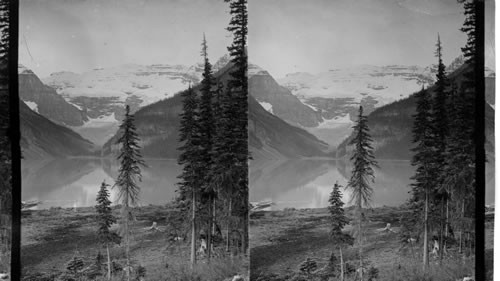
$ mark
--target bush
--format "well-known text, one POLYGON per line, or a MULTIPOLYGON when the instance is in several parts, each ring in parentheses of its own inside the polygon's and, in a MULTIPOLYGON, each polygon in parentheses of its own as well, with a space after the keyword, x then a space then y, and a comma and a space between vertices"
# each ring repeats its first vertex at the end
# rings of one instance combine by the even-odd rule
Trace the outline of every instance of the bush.
POLYGON ((69 261, 66 267, 67 272, 76 273, 81 270, 82 270, 84 266, 83 259, 79 257, 75 256, 72 260, 69 261))
POLYGON ((309 275, 310 274, 317 269, 317 265, 316 261, 315 261, 308 257, 308 258, 299 265, 299 271, 305 273, 309 275))
POLYGON ((367 278, 368 276, 368 281, 373 281, 377 280, 379 274, 379 270, 376 268, 372 266, 368 269, 368 273, 367 276, 368 274, 367 278))
POLYGON ((146 276, 146 268, 141 265, 139 265, 136 271, 136 280, 140 280, 146 276))

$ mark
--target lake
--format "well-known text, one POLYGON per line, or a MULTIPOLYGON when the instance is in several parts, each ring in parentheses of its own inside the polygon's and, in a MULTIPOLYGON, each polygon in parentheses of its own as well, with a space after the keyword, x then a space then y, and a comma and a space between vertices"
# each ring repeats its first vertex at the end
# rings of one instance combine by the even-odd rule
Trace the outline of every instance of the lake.
MULTIPOLYGON (((250 191, 250 201, 272 201, 276 203, 272 209, 295 208, 315 208, 328 206, 329 195, 335 182, 345 186, 351 173, 351 163, 341 160, 318 160, 306 159, 280 161, 264 160, 251 162, 249 177, 250 191)), ((118 163, 110 159, 55 159, 50 161, 22 161, 22 200, 38 200, 43 202, 37 208, 94 206, 96 196, 102 181, 113 185, 118 172, 118 163)), ((414 170, 409 161, 381 161, 375 171, 375 183, 371 184, 374 190, 372 206, 396 206, 405 202, 409 197, 410 185, 414 170)), ((164 204, 175 198, 178 180, 181 168, 174 160, 147 160, 148 167, 143 169, 143 181, 139 184, 141 188, 139 205, 164 204)), ((494 203, 494 174, 488 166, 487 177, 486 204, 494 203)), ((117 188, 112 188, 111 198, 114 203, 117 198, 117 188)), ((350 193, 343 189, 344 201, 348 204, 350 193)))
MULTIPOLYGON (((350 176, 352 167, 348 162, 340 160, 333 161, 321 160, 290 160, 286 161, 264 161, 251 166, 250 177, 250 201, 271 201, 276 204, 271 209, 298 208, 319 208, 328 206, 329 195, 335 182, 345 187, 350 176)), ((375 168, 375 181, 372 185, 374 191, 373 195, 372 206, 396 206, 405 202, 410 197, 410 177, 413 176, 414 170, 409 161, 379 161, 379 168, 375 168)), ((342 189, 344 200, 349 206, 350 191, 342 189)))
MULTIPOLYGON (((49 161, 22 161, 22 200, 37 200, 42 201, 38 208, 43 209, 53 207, 79 207, 94 206, 96 202, 96 196, 102 182, 113 185, 118 173, 119 166, 117 162, 109 159, 56 159, 49 161)), ((154 204, 155 205, 164 204, 175 198, 178 179, 181 169, 175 160, 146 160, 147 167, 142 169, 142 180, 139 184, 141 190, 139 204, 144 205, 154 204)), ((111 188, 111 202, 117 202, 117 188, 111 188)))

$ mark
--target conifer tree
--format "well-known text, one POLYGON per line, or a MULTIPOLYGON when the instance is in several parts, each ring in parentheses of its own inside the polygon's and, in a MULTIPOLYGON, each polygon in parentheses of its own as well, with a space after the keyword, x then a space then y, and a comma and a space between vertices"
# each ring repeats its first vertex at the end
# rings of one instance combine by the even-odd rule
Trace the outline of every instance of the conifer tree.
POLYGON ((352 190, 351 202, 354 202, 357 210, 358 222, 358 239, 361 279, 363 281, 363 265, 362 252, 363 234, 362 227, 364 215, 362 208, 370 205, 373 190, 368 181, 374 182, 375 177, 373 167, 377 167, 373 152, 372 139, 369 133, 368 122, 367 117, 363 115, 363 108, 361 105, 359 109, 358 119, 354 128, 354 138, 350 141, 349 145, 354 145, 354 149, 352 157, 350 158, 354 165, 350 179, 346 187, 352 190))
POLYGON ((339 250, 341 262, 340 266, 341 270, 341 280, 344 281, 344 270, 342 248, 343 245, 352 245, 354 239, 350 235, 342 233, 342 229, 349 223, 349 221, 345 214, 343 209, 344 203, 342 200, 342 194, 340 190, 341 185, 336 182, 333 188, 329 198, 329 205, 328 209, 330 213, 331 227, 330 236, 333 241, 339 246, 339 250))
POLYGON ((439 219, 440 228, 439 231, 440 257, 440 261, 442 260, 444 247, 443 236, 445 231, 444 227, 447 223, 445 220, 445 212, 444 210, 448 200, 448 191, 444 183, 444 179, 447 175, 443 173, 446 157, 445 159, 446 145, 449 125, 448 120, 447 106, 449 82, 446 76, 445 67, 442 60, 442 48, 439 33, 438 36, 435 55, 438 59, 435 89, 435 94, 432 105, 432 123, 434 152, 433 158, 435 162, 434 166, 438 175, 436 181, 436 194, 439 201, 440 212, 439 219))
POLYGON ((139 197, 140 189, 138 184, 142 179, 140 167, 145 165, 140 152, 139 139, 134 122, 134 115, 130 114, 130 109, 128 105, 126 105, 125 112, 125 116, 119 128, 121 134, 117 142, 117 144, 121 145, 120 152, 118 159, 120 163, 119 173, 114 186, 118 186, 118 195, 122 205, 122 217, 124 226, 124 230, 126 250, 126 261, 127 271, 126 269, 127 280, 130 280, 130 268, 131 270, 130 259, 129 220, 131 215, 131 211, 130 207, 136 205, 139 197))
POLYGON ((230 96, 230 107, 228 113, 230 119, 233 125, 230 149, 233 151, 235 158, 233 168, 235 175, 235 193, 238 198, 237 206, 243 232, 242 250, 246 253, 248 246, 248 161, 249 157, 248 146, 248 81, 247 76, 248 60, 246 51, 248 30, 248 23, 247 0, 224 0, 229 3, 231 18, 227 30, 233 33, 233 42, 228 48, 231 57, 231 61, 234 65, 234 70, 230 73, 231 79, 229 79, 227 86, 230 96))
POLYGON ((180 176, 181 180, 180 186, 185 198, 190 197, 191 209, 191 248, 190 252, 191 258, 191 266, 194 267, 196 260, 196 245, 197 231, 196 227, 197 213, 197 197, 202 180, 200 173, 201 166, 200 153, 201 143, 199 121, 198 103, 196 95, 190 85, 187 91, 182 92, 183 104, 183 112, 181 113, 180 130, 180 141, 183 145, 178 149, 182 152, 178 159, 178 163, 183 166, 183 170, 180 176))
MULTIPOLYGON (((465 21, 461 29, 467 36, 466 46, 462 48, 466 66, 461 84, 457 85, 450 107, 454 110, 454 118, 450 120, 450 132, 447 144, 445 170, 446 178, 445 183, 450 189, 454 200, 458 206, 455 211, 460 218, 457 225, 460 230, 460 251, 462 243, 462 233, 466 230, 464 222, 472 219, 475 210, 476 192, 476 165, 485 165, 476 161, 484 161, 484 147, 480 148, 480 151, 476 151, 476 142, 483 147, 484 136, 482 132, 481 124, 476 124, 476 114, 484 114, 484 87, 480 91, 479 85, 483 85, 484 62, 479 54, 484 52, 478 47, 483 36, 479 27, 480 18, 478 15, 484 7, 484 2, 473 0, 460 0, 464 7, 465 21), (476 111, 477 107, 483 110, 476 111), (480 158, 476 159, 477 152, 480 158)), ((483 209, 484 206, 477 206, 483 209)))
POLYGON ((416 94, 416 103, 417 101, 416 113, 414 117, 413 134, 413 142, 416 146, 412 149, 414 153, 412 160, 412 165, 416 167, 416 172, 413 178, 414 182, 412 185, 413 193, 415 200, 424 202, 424 234, 423 257, 423 267, 426 272, 429 264, 428 242, 429 214, 429 202, 436 175, 434 167, 434 159, 435 155, 431 116, 431 103, 428 91, 423 89, 416 94))
POLYGON ((97 216, 98 232, 97 230, 98 237, 101 243, 106 247, 108 267, 107 276, 108 280, 111 280, 111 263, 109 247, 109 243, 114 243, 119 244, 121 239, 118 234, 110 230, 111 225, 118 220, 113 216, 111 207, 111 202, 109 199, 109 193, 107 189, 110 185, 103 181, 102 183, 96 199, 97 203, 96 207, 97 216))
MULTIPOLYGON (((212 145, 215 137, 215 125, 213 113, 213 98, 215 81, 212 72, 212 67, 209 61, 207 50, 208 48, 206 39, 204 34, 202 45, 202 50, 201 54, 204 60, 203 80, 201 82, 201 95, 199 107, 199 119, 201 155, 201 165, 205 167, 211 167, 213 163, 212 145)), ((206 197, 206 207, 208 215, 207 234, 207 256, 209 261, 211 257, 211 250, 213 217, 216 194, 216 191, 214 187, 211 183, 211 173, 205 172, 207 170, 199 170, 203 172, 203 192, 206 197)))

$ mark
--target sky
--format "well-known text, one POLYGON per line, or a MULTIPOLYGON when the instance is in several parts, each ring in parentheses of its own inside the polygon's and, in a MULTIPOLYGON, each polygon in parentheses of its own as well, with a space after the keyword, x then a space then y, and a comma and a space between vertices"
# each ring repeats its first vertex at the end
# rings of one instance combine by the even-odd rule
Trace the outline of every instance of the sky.
POLYGON ((191 65, 202 61, 200 54, 200 46, 204 31, 207 37, 209 57, 213 63, 227 52, 227 46, 232 42, 232 36, 226 29, 230 19, 228 4, 221 0, 48 0, 28 0, 20 2, 19 41, 19 62, 34 71, 38 76, 45 77, 57 71, 71 71, 79 73, 96 68, 117 66, 130 63, 143 64, 178 64, 191 65))
MULTIPOLYGON (((462 5, 455 0, 274 0, 251 0, 249 6, 249 55, 250 61, 269 71, 276 78, 282 77, 289 73, 298 72, 319 73, 333 68, 346 67, 356 65, 385 65, 394 64, 427 66, 437 63, 434 54, 438 32, 442 40, 444 61, 447 65, 462 52, 460 48, 465 45, 466 37, 460 30, 464 20, 462 5)), ((490 46, 485 55, 493 56, 494 39, 485 43, 490 46)), ((490 28, 489 35, 493 35, 494 24, 487 20, 487 24, 490 28)), ((490 18, 495 9, 487 9, 490 18)), ((490 66, 495 64, 490 58, 490 66)))

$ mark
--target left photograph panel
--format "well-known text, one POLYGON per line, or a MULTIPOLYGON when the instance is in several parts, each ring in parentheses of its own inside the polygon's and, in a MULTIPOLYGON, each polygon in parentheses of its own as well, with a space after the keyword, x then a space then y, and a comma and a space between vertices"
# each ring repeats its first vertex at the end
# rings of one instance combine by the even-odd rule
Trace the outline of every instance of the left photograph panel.
MULTIPOLYGON (((21 220, 21 271, 23 280, 244 280, 248 277, 248 225, 247 56, 246 52, 247 22, 247 0, 143 1, 87 1, 42 0, 19 2, 19 55, 18 76, 20 104, 22 201, 21 220)), ((4 253, 2 245, 0 272, 4 267, 4 253)), ((5 118, 1 115, 1 130, 5 118)))
POLYGON ((10 74, 8 70, 9 58, 9 45, 11 40, 9 31, 11 19, 11 9, 9 1, 0 1, 0 279, 5 280, 10 280, 11 249, 12 237, 11 233, 12 229, 12 159, 11 143, 9 135, 11 125, 10 110, 9 85, 9 80, 10 74))

